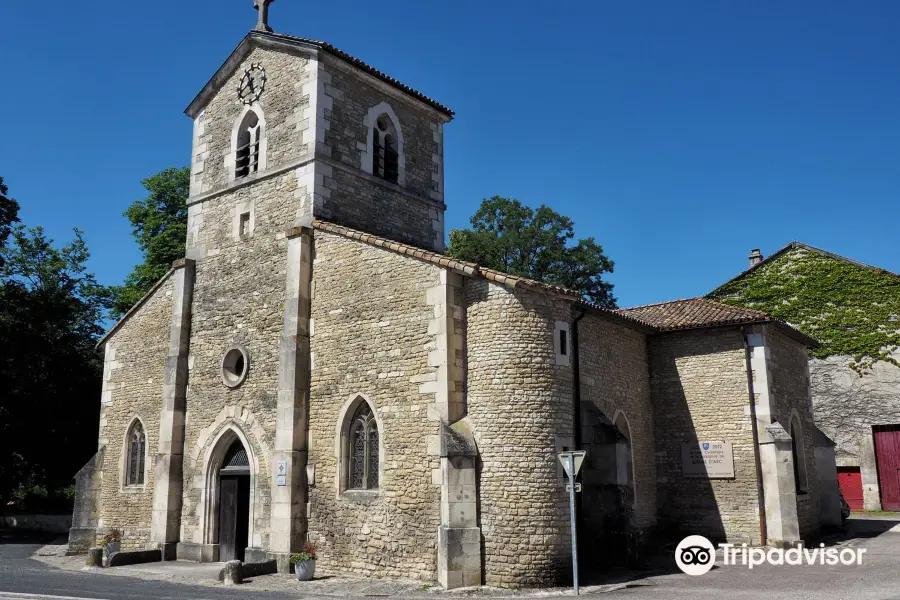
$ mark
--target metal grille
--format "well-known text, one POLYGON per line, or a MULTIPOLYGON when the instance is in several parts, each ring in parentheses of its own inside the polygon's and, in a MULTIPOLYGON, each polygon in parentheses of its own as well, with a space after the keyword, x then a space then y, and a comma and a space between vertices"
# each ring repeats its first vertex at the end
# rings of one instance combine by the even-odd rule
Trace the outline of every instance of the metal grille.
POLYGON ((379 434, 376 421, 367 403, 362 403, 354 414, 351 424, 349 439, 350 447, 348 482, 348 489, 373 489, 379 486, 379 434))
POLYGON ((247 452, 240 441, 236 440, 229 449, 225 457, 221 471, 233 474, 249 474, 249 460, 247 452))

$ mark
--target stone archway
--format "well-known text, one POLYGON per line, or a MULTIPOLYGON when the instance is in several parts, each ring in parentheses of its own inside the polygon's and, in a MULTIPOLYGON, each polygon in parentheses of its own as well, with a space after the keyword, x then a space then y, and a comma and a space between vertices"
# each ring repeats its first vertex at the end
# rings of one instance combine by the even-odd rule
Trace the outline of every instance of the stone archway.
POLYGON ((204 495, 203 542, 218 549, 213 554, 215 560, 243 560, 245 549, 252 545, 253 537, 257 471, 251 445, 242 431, 233 422, 221 432, 212 446, 206 461, 204 495))
POLYGON ((613 421, 617 434, 616 445, 616 483, 620 489, 623 509, 627 512, 629 521, 633 518, 636 502, 636 498, 633 457, 632 437, 630 424, 625 413, 620 410, 615 413, 613 421))

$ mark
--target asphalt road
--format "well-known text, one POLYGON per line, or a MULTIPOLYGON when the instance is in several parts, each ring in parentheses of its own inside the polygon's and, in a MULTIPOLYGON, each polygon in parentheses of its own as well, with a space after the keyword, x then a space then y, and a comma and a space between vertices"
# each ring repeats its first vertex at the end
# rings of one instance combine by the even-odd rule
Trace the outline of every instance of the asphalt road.
POLYGON ((291 595, 272 593, 249 593, 244 591, 176 584, 123 577, 113 577, 87 573, 58 570, 29 558, 35 551, 53 540, 35 538, 25 539, 0 536, 0 600, 16 598, 69 598, 103 600, 277 600, 297 597, 291 595))
MULTIPOLYGON (((694 577, 680 573, 636 579, 632 587, 602 594, 604 600, 769 600, 774 597, 789 600, 900 600, 900 520, 851 519, 851 532, 839 547, 866 548, 862 565, 760 566, 751 570, 744 566, 722 566, 719 560, 713 571, 694 577)), ((51 539, 6 539, 0 532, 0 600, 18 599, 37 600, 166 600, 171 599, 200 600, 287 600, 298 595, 214 587, 206 587, 74 571, 59 570, 28 558, 51 539)), ((535 594, 526 592, 521 597, 535 599, 535 594)), ((430 597, 438 599, 443 595, 439 593, 430 597)))
POLYGON ((692 577, 680 573, 636 581, 634 587, 603 594, 604 600, 769 600, 773 598, 788 600, 900 600, 900 520, 851 519, 851 539, 846 541, 847 547, 866 549, 861 565, 772 566, 764 565, 751 570, 744 566, 718 566, 706 574, 692 577))

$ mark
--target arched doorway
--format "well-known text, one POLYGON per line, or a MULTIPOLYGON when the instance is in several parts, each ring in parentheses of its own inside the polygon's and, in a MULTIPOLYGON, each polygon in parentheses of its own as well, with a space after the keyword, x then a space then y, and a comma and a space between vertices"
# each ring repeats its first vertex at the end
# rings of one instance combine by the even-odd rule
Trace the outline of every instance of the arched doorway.
POLYGON ((243 560, 248 543, 250 504, 250 466, 247 452, 239 439, 235 439, 229 448, 218 472, 218 508, 217 521, 219 552, 219 561, 243 560))
POLYGON ((614 424, 617 433, 616 448, 616 462, 617 484, 620 490, 621 498, 621 505, 626 515, 627 524, 630 525, 634 515, 635 505, 635 486, 633 468, 632 438, 630 425, 624 412, 618 411, 615 418, 614 424))

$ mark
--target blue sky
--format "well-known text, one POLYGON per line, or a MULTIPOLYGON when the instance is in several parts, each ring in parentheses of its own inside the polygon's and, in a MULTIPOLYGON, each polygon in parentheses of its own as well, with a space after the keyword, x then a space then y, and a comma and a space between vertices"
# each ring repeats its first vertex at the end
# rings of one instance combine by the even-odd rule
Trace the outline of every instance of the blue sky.
MULTIPOLYGON (((900 3, 891 1, 617 1, 458 0, 452 3, 416 0, 390 2, 278 0, 271 7, 271 24, 280 32, 326 40, 455 109, 458 118, 445 128, 447 227, 465 227, 481 199, 495 194, 514 197, 534 206, 544 202, 574 219, 579 236, 595 236, 617 265, 612 280, 622 307, 704 294, 746 267, 749 250, 759 246, 766 256, 794 239, 900 273, 900 35, 900 3)), ((256 21, 251 0, 150 0, 123 2, 44 0, 0 4, 0 50, 4 71, 0 108, 6 117, 0 149, 0 168, 29 225, 42 224, 58 242, 69 239, 71 226, 83 227, 93 256, 91 266, 103 283, 119 284, 140 258, 122 211, 143 193, 140 180, 168 166, 189 164, 192 122, 181 112, 256 21)))

